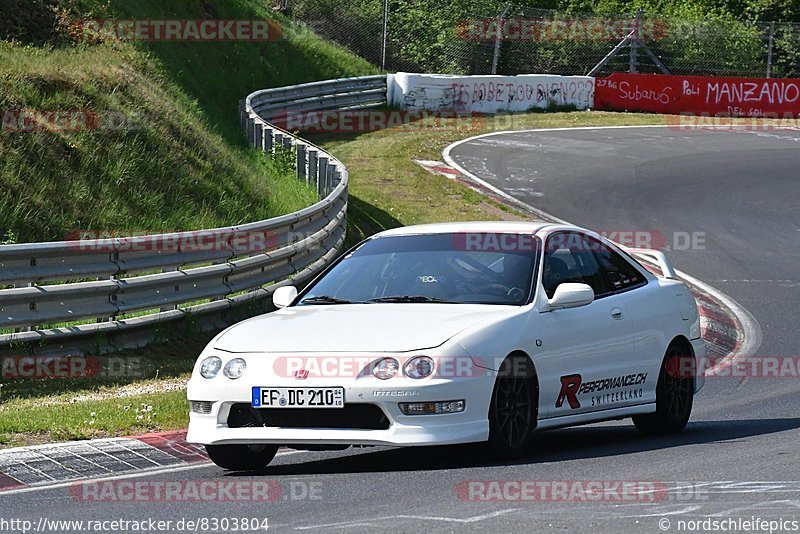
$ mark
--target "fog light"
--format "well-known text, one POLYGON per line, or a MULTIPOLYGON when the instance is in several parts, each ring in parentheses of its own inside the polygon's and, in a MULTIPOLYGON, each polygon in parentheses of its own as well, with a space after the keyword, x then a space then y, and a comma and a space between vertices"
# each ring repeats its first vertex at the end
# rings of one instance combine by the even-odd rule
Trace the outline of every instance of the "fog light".
POLYGON ((419 379, 427 377, 431 375, 434 369, 434 363, 432 359, 426 356, 422 356, 411 359, 405 366, 404 369, 406 375, 413 379, 419 379))
POLYGON ((455 400, 453 401, 447 401, 423 403, 399 403, 400 410, 406 415, 419 415, 442 414, 463 412, 465 408, 465 400, 455 400))
POLYGON ((234 358, 227 363, 224 368, 223 373, 225 376, 231 379, 237 379, 241 377, 246 367, 246 361, 241 358, 234 358))
POLYGON ((399 362, 393 358, 383 358, 375 363, 372 368, 372 374, 377 378, 384 380, 391 378, 396 375, 399 369, 399 362))
POLYGON ((190 401, 190 410, 192 413, 205 414, 210 414, 212 408, 213 402, 209 401, 190 401))
POLYGON ((221 358, 214 356, 204 359, 201 365, 200 372, 201 376, 208 379, 215 377, 218 373, 222 365, 221 358))

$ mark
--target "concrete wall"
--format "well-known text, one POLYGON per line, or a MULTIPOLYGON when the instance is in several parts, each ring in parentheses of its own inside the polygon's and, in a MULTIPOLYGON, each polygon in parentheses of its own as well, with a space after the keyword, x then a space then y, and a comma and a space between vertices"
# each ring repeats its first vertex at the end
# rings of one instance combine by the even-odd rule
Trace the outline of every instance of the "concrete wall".
POLYGON ((579 109, 592 108, 594 101, 594 78, 586 76, 527 75, 513 76, 460 76, 429 74, 397 73, 388 77, 388 100, 390 104, 413 110, 448 110, 485 113, 510 112, 520 112, 538 108, 542 109, 552 105, 563 106, 572 105, 579 109))

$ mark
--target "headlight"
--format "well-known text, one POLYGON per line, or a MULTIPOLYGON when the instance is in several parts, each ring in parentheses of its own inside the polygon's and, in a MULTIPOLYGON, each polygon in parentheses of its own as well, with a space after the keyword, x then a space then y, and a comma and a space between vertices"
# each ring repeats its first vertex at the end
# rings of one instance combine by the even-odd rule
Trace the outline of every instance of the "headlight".
POLYGON ((214 356, 204 359, 201 365, 200 372, 201 376, 207 379, 211 379, 217 375, 222 365, 221 358, 214 356))
POLYGON ((227 363, 224 368, 223 373, 225 376, 231 379, 237 379, 241 377, 246 367, 246 361, 241 358, 234 358, 227 363))
POLYGON ((404 370, 406 375, 413 379, 419 379, 427 377, 433 373, 434 367, 434 361, 429 357, 425 356, 421 356, 412 359, 406 363, 404 370))
POLYGON ((393 358, 384 358, 375 363, 372 368, 372 375, 382 380, 388 379, 396 375, 399 369, 399 362, 393 358))

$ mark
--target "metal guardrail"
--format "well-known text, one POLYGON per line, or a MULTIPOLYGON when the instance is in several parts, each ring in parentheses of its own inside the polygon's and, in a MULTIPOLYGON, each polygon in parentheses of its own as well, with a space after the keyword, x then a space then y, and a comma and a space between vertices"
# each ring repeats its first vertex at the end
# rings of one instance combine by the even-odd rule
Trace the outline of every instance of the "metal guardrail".
POLYGON ((7 351, 9 347, 46 345, 39 352, 85 351, 89 342, 95 352, 144 344, 154 337, 152 330, 190 316, 202 328, 220 327, 235 321, 231 309, 268 298, 277 286, 306 283, 336 257, 345 237, 348 182, 348 171, 342 163, 326 151, 268 122, 281 113, 373 107, 386 104, 386 77, 382 75, 319 82, 255 91, 240 103, 240 122, 251 145, 269 153, 291 154, 299 179, 315 187, 321 200, 305 209, 275 218, 232 227, 146 236, 5 245, 0 246, 0 286, 12 286, 0 291, 0 329, 14 329, 13 333, 0 334, 0 349, 7 351), (243 250, 236 245, 240 236, 267 236, 263 250, 243 250), (186 245, 211 242, 220 245, 207 248, 186 245), (151 243, 174 244, 153 249, 151 243), (47 327, 61 322, 70 326, 47 327), (125 319, 118 316, 142 313, 125 319))

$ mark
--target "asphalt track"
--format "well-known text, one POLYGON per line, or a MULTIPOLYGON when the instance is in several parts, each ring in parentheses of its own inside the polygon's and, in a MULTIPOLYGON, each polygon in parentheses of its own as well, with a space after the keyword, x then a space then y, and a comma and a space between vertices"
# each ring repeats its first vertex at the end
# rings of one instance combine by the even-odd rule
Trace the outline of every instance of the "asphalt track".
MULTIPOLYGON (((262 474, 227 474, 209 465, 136 476, 138 482, 233 480, 275 481, 283 490, 275 502, 228 501, 224 502, 127 502, 80 500, 71 485, 13 493, 0 497, 0 518, 109 520, 156 518, 174 520, 207 517, 269 517, 270 531, 515 532, 679 532, 679 521, 800 520, 800 459, 800 379, 715 378, 696 399, 694 415, 685 432, 671 437, 641 437, 627 420, 543 433, 528 458, 508 464, 477 457, 471 447, 396 449, 366 448, 333 453, 298 452, 279 456, 262 474), (489 502, 463 499, 457 492, 458 483, 477 480, 581 481, 658 481, 659 492, 632 500, 561 499, 535 502, 506 499, 489 502), (303 497, 303 488, 313 488, 318 499, 303 497)), ((798 304, 800 300, 800 220, 796 212, 800 202, 800 132, 682 132, 666 129, 635 128, 515 133, 473 140, 453 148, 450 157, 472 174, 523 201, 566 220, 597 229, 658 231, 669 239, 676 232, 705 232, 704 249, 671 251, 676 267, 724 291, 752 312, 764 334, 757 355, 798 355, 798 304)), ((800 524, 783 523, 783 533, 800 529, 800 524)), ((740 531, 728 522, 726 531, 740 531)))

